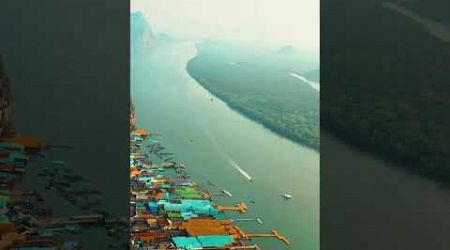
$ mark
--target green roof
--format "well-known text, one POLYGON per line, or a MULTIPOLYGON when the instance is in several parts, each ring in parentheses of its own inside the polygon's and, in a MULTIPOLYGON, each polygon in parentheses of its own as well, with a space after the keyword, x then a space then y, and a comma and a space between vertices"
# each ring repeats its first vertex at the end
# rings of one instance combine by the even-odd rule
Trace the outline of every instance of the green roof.
POLYGON ((173 211, 169 211, 168 213, 167 211, 167 216, 170 218, 181 218, 181 214, 179 212, 173 211))
POLYGON ((202 194, 197 190, 195 188, 189 187, 182 187, 184 188, 179 188, 175 189, 174 193, 179 196, 183 199, 200 199, 202 198, 202 194))

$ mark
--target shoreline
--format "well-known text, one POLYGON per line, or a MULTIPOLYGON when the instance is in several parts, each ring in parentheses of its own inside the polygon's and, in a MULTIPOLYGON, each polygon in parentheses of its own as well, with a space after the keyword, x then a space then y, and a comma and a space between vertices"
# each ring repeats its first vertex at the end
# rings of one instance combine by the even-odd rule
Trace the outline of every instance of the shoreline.
MULTIPOLYGON (((180 248, 194 246, 200 249, 222 249, 226 247, 236 247, 240 249, 262 250, 259 246, 251 240, 256 237, 273 237, 289 245, 289 241, 286 237, 275 231, 263 234, 253 234, 245 232, 230 219, 226 219, 225 213, 234 212, 245 213, 249 208, 245 203, 241 202, 233 206, 227 205, 220 205, 216 203, 214 197, 219 196, 233 196, 228 190, 223 190, 218 194, 212 194, 206 187, 201 187, 191 179, 184 165, 172 160, 172 152, 165 152, 166 148, 147 131, 137 128, 130 131, 130 199, 131 245, 133 250, 142 247, 148 247, 159 248, 163 246, 180 248), (166 227, 170 224, 170 228, 166 227)), ((256 223, 262 223, 261 219, 255 218, 256 223)))
MULTIPOLYGON (((318 141, 318 145, 313 144, 306 141, 301 138, 295 138, 291 136, 287 135, 279 130, 278 128, 266 123, 265 122, 239 106, 233 104, 229 102, 225 96, 218 95, 218 94, 213 92, 209 87, 201 83, 200 79, 196 78, 188 69, 188 66, 186 66, 186 71, 192 79, 209 93, 224 102, 229 108, 243 116, 248 119, 260 125, 277 135, 292 142, 308 148, 315 151, 315 152, 320 153, 320 138, 318 141)), ((188 65, 189 63, 193 58, 188 61, 188 65)))

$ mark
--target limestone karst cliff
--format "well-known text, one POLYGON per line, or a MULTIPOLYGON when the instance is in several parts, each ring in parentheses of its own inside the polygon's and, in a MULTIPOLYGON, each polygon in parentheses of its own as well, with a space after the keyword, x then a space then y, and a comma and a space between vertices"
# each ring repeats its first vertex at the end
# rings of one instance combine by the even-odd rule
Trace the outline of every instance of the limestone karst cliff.
POLYGON ((135 108, 133 103, 131 100, 130 105, 130 130, 134 130, 136 129, 135 112, 135 108))
POLYGON ((147 47, 152 45, 155 38, 150 26, 142 12, 134 12, 130 14, 130 43, 131 47, 147 47))
POLYGON ((6 72, 1 56, 0 57, 0 136, 7 136, 13 133, 13 128, 11 118, 11 103, 10 84, 10 80, 6 72))

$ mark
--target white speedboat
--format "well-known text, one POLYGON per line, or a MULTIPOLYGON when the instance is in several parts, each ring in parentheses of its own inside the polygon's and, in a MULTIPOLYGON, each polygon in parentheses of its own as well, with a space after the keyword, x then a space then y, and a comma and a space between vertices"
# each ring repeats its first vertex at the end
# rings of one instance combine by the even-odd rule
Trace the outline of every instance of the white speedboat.
POLYGON ((287 193, 285 193, 284 195, 283 193, 283 198, 287 199, 291 199, 292 197, 292 195, 287 193))
POLYGON ((256 220, 259 224, 263 224, 262 220, 260 218, 256 218, 256 220))
POLYGON ((223 193, 229 196, 230 197, 232 197, 232 195, 229 191, 225 190, 222 190, 222 194, 223 193))

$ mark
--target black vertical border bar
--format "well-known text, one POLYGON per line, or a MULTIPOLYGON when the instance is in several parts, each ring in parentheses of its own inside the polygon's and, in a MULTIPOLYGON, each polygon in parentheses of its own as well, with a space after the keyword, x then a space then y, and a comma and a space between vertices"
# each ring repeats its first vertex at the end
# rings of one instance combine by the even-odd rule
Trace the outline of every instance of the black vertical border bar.
MULTIPOLYGON (((450 215, 448 211, 450 203, 448 160, 449 151, 442 139, 448 137, 449 121, 447 112, 449 99, 443 99, 450 91, 449 78, 450 44, 431 32, 428 21, 445 23, 447 30, 450 24, 444 10, 448 10, 449 1, 419 1, 337 0, 321 2, 321 196, 321 250, 328 250, 375 250, 426 249, 439 250, 450 249, 450 215), (370 119, 371 124, 355 125, 353 115, 367 118, 367 112, 350 114, 342 109, 378 112, 386 110, 412 110, 421 114, 405 122, 394 117, 392 126, 400 126, 400 134, 408 131, 413 125, 426 127, 432 136, 429 144, 422 147, 423 154, 406 155, 389 149, 394 138, 391 127, 386 127, 386 119, 370 119), (368 125, 380 129, 370 137, 360 136, 359 130, 365 131, 368 125), (350 104, 344 100, 347 94, 354 100, 350 104), (417 16, 411 14, 411 10, 425 19, 414 20, 417 16), (386 146, 380 146, 380 137, 386 142, 386 146), (442 132, 442 136, 436 132, 438 127, 442 132), (432 161, 440 163, 431 166, 432 161), (349 132, 348 128, 352 128, 354 133, 349 132), (434 147, 438 142, 441 148, 434 147), (440 98, 437 102, 433 97, 440 98)), ((403 137, 399 144, 415 136, 422 136, 418 133, 407 138, 403 137)))
MULTIPOLYGON (((74 152, 83 152, 66 159, 78 174, 91 172, 87 179, 91 182, 99 181, 103 184, 92 184, 94 188, 100 187, 103 208, 115 216, 122 216, 129 219, 129 142, 130 68, 129 22, 130 0, 20 0, 5 0, 0 2, 0 53, 10 80, 14 109, 14 123, 18 132, 38 138, 48 143, 67 144, 75 147, 74 152)), ((108 242, 99 242, 94 238, 86 241, 93 243, 86 249, 109 249, 108 242)))

